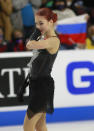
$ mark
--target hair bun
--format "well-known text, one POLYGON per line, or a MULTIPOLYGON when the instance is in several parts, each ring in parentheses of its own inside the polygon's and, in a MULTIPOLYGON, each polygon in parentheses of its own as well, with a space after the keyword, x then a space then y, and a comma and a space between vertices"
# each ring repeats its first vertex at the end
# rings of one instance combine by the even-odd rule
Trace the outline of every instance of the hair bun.
POLYGON ((53 13, 52 19, 54 23, 57 21, 57 14, 55 13, 53 13))

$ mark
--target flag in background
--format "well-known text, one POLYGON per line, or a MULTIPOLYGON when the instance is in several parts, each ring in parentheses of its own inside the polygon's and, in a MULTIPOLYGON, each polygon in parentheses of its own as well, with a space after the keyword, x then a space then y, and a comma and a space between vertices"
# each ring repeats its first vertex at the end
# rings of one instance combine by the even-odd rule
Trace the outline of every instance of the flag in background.
POLYGON ((80 43, 85 44, 86 37, 87 27, 87 22, 85 18, 86 15, 79 15, 81 16, 76 16, 71 18, 67 18, 63 20, 58 21, 56 27, 56 31, 59 35, 59 36, 61 43, 65 43, 69 45, 75 44, 76 43, 80 43))

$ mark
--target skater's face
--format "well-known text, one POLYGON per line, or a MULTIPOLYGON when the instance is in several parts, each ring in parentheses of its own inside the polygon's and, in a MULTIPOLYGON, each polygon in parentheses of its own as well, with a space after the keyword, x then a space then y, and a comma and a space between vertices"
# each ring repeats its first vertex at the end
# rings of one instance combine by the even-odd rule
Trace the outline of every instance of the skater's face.
POLYGON ((40 30, 42 34, 46 34, 48 31, 49 33, 49 29, 50 31, 53 26, 53 21, 51 20, 48 21, 44 16, 40 16, 36 15, 35 18, 36 27, 40 30))

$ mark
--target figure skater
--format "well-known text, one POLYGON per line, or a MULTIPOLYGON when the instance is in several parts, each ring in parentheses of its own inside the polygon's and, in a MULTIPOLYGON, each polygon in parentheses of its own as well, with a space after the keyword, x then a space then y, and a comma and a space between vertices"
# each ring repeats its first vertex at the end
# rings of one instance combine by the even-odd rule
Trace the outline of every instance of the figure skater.
MULTIPOLYGON (((27 42, 26 46, 27 50, 31 50, 33 51, 33 55, 28 65, 29 65, 30 69, 29 76, 29 102, 28 107, 24 121, 24 131, 47 131, 46 122, 46 113, 52 114, 54 111, 54 106, 53 102, 54 96, 54 81, 51 75, 52 68, 58 52, 60 44, 60 41, 55 31, 54 25, 57 20, 57 15, 51 10, 47 8, 42 8, 38 10, 38 11, 35 15, 36 30, 35 30, 31 36, 30 40, 27 42), (45 37, 39 40, 39 35, 37 34, 42 34, 40 35, 45 37), (41 33, 38 32, 40 31, 41 33)), ((21 90, 20 94, 21 93, 23 92, 21 90)), ((21 94, 22 97, 23 94, 21 94)))

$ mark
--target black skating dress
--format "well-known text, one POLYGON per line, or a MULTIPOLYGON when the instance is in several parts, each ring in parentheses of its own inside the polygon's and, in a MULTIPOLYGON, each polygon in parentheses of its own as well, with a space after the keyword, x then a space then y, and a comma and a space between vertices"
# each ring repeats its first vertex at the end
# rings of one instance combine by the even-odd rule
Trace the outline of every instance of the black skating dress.
POLYGON ((46 49, 43 49, 39 50, 33 50, 33 55, 28 65, 29 65, 30 70, 29 87, 29 102, 28 109, 30 109, 33 113, 44 112, 52 114, 54 111, 53 98, 54 100, 54 81, 51 75, 52 68, 57 55, 58 51, 54 54, 50 54, 46 49))

